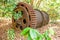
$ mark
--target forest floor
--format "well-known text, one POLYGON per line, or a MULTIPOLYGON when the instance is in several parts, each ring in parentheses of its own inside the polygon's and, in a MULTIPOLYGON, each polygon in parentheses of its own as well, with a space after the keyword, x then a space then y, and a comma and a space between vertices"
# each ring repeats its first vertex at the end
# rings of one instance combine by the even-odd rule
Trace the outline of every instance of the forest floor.
MULTIPOLYGON (((7 18, 8 19, 4 18, 0 18, 0 40, 8 40, 7 37, 7 31, 10 29, 12 29, 12 20, 7 18)), ((40 33, 42 33, 46 31, 47 29, 52 28, 53 28, 54 32, 55 30, 55 35, 50 37, 52 38, 50 39, 55 40, 60 40, 60 22, 53 24, 50 23, 47 25, 37 29, 40 33)), ((13 40, 25 40, 25 38, 20 36, 20 34, 21 30, 19 29, 13 31, 15 31, 15 39, 13 40)))

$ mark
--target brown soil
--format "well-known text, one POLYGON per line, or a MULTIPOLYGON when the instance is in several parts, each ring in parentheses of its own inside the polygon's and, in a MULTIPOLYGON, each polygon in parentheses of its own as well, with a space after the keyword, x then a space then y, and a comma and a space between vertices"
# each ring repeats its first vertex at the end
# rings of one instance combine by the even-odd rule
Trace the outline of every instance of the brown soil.
MULTIPOLYGON (((11 20, 7 19, 0 19, 0 40, 8 40, 7 37, 7 31, 12 28, 12 24, 11 20)), ((41 33, 42 33, 46 31, 47 29, 52 28, 53 28, 54 32, 55 30, 55 35, 50 37, 53 39, 51 40, 60 40, 60 26, 59 28, 60 24, 58 23, 54 24, 49 24, 40 28, 36 29, 41 33)), ((13 40, 25 40, 25 38, 20 36, 21 29, 20 31, 20 29, 16 29, 18 30, 15 30, 15 39, 13 40)))

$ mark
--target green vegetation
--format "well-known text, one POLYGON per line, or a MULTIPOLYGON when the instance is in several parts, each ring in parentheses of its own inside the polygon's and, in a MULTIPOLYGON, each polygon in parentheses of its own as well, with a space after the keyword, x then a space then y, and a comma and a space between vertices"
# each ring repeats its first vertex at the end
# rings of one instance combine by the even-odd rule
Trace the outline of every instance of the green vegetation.
MULTIPOLYGON (((51 40, 50 36, 49 37, 49 33, 51 35, 54 35, 54 32, 52 28, 51 28, 48 30, 47 30, 43 33, 42 34, 40 33, 35 29, 33 29, 28 27, 24 29, 21 33, 22 36, 26 36, 27 38, 27 40, 43 40, 43 39, 47 40, 51 40)), ((9 29, 7 32, 8 36, 7 34, 8 40, 14 40, 15 36, 15 32, 14 29, 9 29)))
MULTIPOLYGON (((32 0, 34 1, 30 0, 1 0, 0 3, 0 17, 3 16, 1 17, 6 17, 11 18, 12 16, 13 13, 14 15, 14 11, 13 11, 17 4, 17 3, 21 2, 25 2, 28 3, 33 6, 34 9, 37 9, 45 11, 49 14, 51 20, 55 21, 56 20, 60 19, 60 13, 59 15, 60 11, 60 0, 32 0)), ((16 17, 15 16, 15 18, 16 18, 16 17)))
POLYGON ((19 13, 14 12, 16 13, 13 13, 14 19, 16 20, 21 17, 22 17, 22 11, 17 12, 19 13))
POLYGON ((14 30, 13 29, 9 29, 7 32, 8 36, 7 34, 8 40, 14 40, 15 34, 14 30))
POLYGON ((21 35, 26 36, 26 34, 28 39, 26 40, 43 40, 43 39, 47 40, 51 40, 50 36, 49 38, 49 33, 52 35, 54 35, 54 32, 51 28, 43 33, 43 34, 40 33, 36 30, 28 27, 24 29, 21 33, 21 35))
POLYGON ((0 11, 1 9, 0 13, 1 15, 0 16, 5 17, 11 18, 13 13, 13 11, 16 6, 15 0, 11 1, 13 0, 2 0, 2 3, 0 0, 1 5, 0 3, 0 11))

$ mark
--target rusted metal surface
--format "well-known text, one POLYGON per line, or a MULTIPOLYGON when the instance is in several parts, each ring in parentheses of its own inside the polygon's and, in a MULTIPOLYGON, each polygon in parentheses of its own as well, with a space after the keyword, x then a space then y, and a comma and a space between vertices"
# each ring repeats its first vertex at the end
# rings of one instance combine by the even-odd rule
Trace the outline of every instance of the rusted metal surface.
POLYGON ((48 24, 49 22, 49 14, 48 16, 47 12, 43 11, 41 11, 43 15, 43 24, 44 26, 48 24))
POLYGON ((14 23, 16 24, 13 24, 17 27, 20 27, 22 29, 29 25, 29 18, 28 13, 24 7, 20 6, 18 7, 14 10, 16 12, 21 10, 23 12, 22 17, 17 20, 15 20, 15 22, 14 21, 14 17, 13 19, 13 23, 14 23))
POLYGON ((28 14, 29 20, 29 26, 33 28, 36 28, 36 24, 37 20, 36 19, 36 15, 34 10, 31 5, 21 2, 17 5, 17 7, 20 6, 24 7, 27 11, 29 15, 28 14))
POLYGON ((40 10, 35 9, 36 11, 40 12, 41 16, 38 17, 41 17, 42 16, 42 18, 40 20, 42 20, 43 22, 41 23, 42 24, 42 26, 44 26, 47 25, 49 23, 49 15, 47 14, 47 12, 44 11, 40 11, 40 10), (43 19, 43 20, 42 19, 43 19))
POLYGON ((22 17, 17 20, 14 20, 13 16, 12 19, 13 26, 18 27, 22 29, 27 28, 25 27, 38 28, 42 26, 47 24, 49 19, 48 15, 44 12, 42 12, 38 10, 34 10, 31 6, 31 5, 21 2, 20 3, 19 2, 17 6, 14 10, 15 12, 20 11, 24 12, 23 13, 22 17), (46 23, 45 24, 45 22, 46 22, 46 23))
POLYGON ((36 28, 38 28, 42 26, 43 24, 42 25, 43 21, 43 15, 41 11, 37 10, 35 10, 36 17, 37 23, 36 21, 37 25, 36 23, 36 28))

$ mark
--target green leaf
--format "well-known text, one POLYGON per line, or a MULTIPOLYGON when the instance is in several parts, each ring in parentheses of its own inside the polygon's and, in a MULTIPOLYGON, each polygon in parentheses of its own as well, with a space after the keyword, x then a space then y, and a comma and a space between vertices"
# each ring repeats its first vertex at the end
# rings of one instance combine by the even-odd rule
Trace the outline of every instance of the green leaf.
POLYGON ((33 40, 35 40, 38 36, 35 30, 33 29, 30 30, 30 35, 33 40))
POLYGON ((45 40, 51 40, 51 38, 49 36, 49 31, 46 31, 44 34, 45 40))
POLYGON ((51 40, 51 38, 49 36, 45 39, 47 40, 51 40))
POLYGON ((30 28, 28 27, 24 29, 21 33, 21 35, 27 35, 27 33, 29 33, 30 28))
POLYGON ((36 30, 34 28, 34 30, 38 35, 39 37, 40 33, 36 30))
POLYGON ((43 40, 44 36, 45 35, 41 34, 40 33, 39 40, 43 40))
POLYGON ((38 31, 34 29, 34 30, 37 34, 38 38, 38 40, 43 40, 44 36, 44 35, 39 33, 38 31))
POLYGON ((34 40, 39 40, 39 37, 38 37, 34 40))
POLYGON ((32 40, 30 34, 28 32, 28 40, 32 40))
POLYGON ((46 37, 48 37, 48 33, 50 32, 46 31, 44 34, 44 37, 48 38, 46 37))

